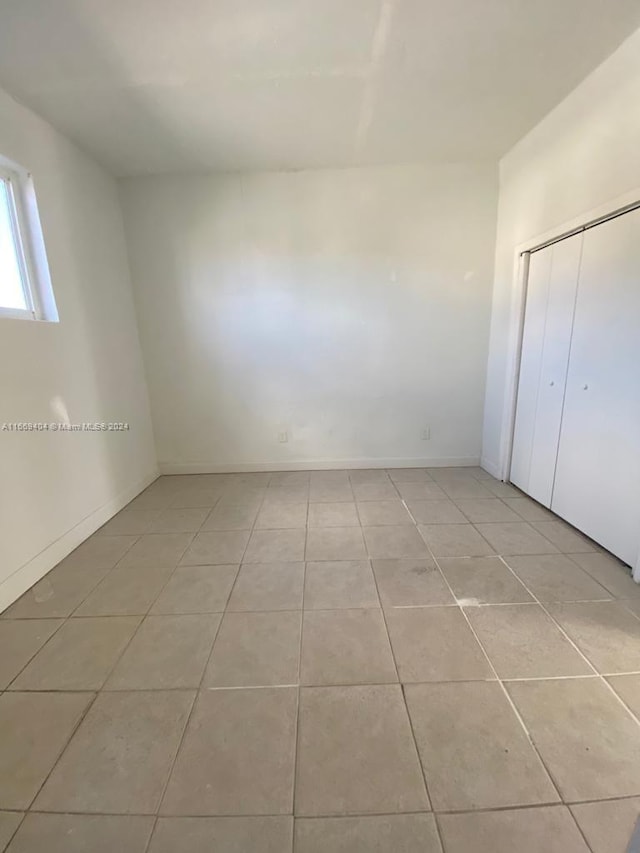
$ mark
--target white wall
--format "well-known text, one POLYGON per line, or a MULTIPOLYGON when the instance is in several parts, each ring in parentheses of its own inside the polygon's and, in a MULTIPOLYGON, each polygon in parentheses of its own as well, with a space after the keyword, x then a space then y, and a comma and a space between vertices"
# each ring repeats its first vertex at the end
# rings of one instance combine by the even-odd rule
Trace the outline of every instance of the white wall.
POLYGON ((147 396, 137 334, 120 207, 115 183, 109 176, 36 115, 20 106, 0 89, 0 153, 32 171, 60 323, 50 323, 0 318, 0 422, 46 422, 63 420, 65 411, 71 422, 128 421, 132 427, 128 433, 16 433, 0 431, 0 611, 132 497, 155 475, 156 463, 147 396))
POLYGON ((517 290, 514 279, 515 247, 572 222, 586 221, 590 212, 600 208, 614 209, 640 195, 640 29, 506 155, 500 165, 500 189, 495 266, 495 277, 484 428, 483 463, 492 473, 498 473, 508 420, 505 404, 509 383, 509 337, 517 290))
POLYGON ((491 165, 450 165, 242 175, 140 178, 123 181, 121 185, 135 294, 161 471, 197 471, 236 468, 395 464, 474 464, 479 460, 495 231, 497 173, 491 165), (426 424, 432 429, 429 442, 420 438, 426 424), (288 433, 288 443, 277 441, 282 432, 288 433))

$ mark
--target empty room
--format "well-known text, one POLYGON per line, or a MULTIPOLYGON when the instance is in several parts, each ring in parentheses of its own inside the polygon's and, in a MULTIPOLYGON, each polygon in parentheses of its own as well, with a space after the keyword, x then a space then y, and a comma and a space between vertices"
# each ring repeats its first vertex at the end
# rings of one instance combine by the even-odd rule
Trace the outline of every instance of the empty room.
POLYGON ((0 853, 638 853, 640 849, 640 4, 632 0, 4 0, 0 5, 0 853))

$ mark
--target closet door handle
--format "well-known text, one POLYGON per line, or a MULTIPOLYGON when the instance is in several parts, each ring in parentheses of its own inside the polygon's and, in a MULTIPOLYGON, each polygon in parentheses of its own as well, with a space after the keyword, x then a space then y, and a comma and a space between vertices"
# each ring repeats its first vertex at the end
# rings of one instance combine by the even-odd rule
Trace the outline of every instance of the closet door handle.
POLYGON ((555 384, 555 383, 552 379, 552 381, 550 381, 549 385, 551 386, 549 387, 553 387, 555 384))
POLYGON ((589 387, 588 384, 585 383, 583 386, 583 390, 585 391, 588 390, 589 387))

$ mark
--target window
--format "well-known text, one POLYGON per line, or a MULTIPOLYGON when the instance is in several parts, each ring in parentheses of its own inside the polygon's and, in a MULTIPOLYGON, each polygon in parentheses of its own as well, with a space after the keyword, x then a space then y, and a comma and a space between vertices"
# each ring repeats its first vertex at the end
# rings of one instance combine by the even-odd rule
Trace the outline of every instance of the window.
POLYGON ((25 170, 0 158, 0 318, 5 317, 57 321, 58 317, 52 292, 44 246, 31 178, 25 170))

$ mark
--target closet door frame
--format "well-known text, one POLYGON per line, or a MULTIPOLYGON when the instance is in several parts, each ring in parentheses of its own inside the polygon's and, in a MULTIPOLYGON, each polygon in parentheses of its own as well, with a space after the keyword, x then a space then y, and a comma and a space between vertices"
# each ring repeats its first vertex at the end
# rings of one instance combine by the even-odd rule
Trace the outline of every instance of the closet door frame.
MULTIPOLYGON (((640 207, 640 187, 623 196, 589 211, 551 230, 523 242, 515 247, 514 256, 506 379, 501 431, 500 456, 498 467, 487 466, 490 473, 504 481, 509 481, 515 425, 518 385, 526 304, 526 295, 530 256, 532 252, 612 218, 640 207)), ((636 560, 632 567, 633 577, 640 584, 640 548, 636 560)))

